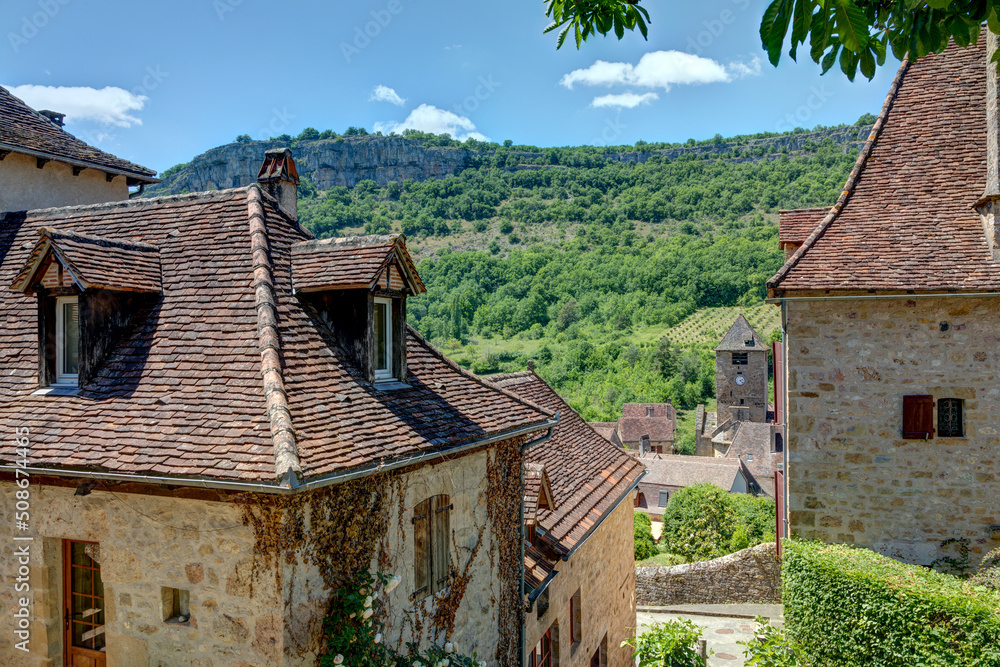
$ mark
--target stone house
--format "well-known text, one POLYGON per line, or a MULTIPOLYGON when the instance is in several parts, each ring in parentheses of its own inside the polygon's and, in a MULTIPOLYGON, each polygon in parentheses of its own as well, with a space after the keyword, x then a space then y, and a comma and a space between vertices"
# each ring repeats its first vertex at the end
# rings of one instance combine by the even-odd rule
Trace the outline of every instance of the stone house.
POLYGON ((655 520, 659 520, 671 497, 677 490, 700 483, 711 483, 731 493, 752 493, 757 486, 753 476, 739 458, 714 458, 679 455, 663 455, 655 454, 642 457, 641 461, 646 467, 648 472, 639 485, 635 501, 635 509, 647 513, 655 520))
POLYGON ((296 169, 288 150, 269 153, 255 184, 237 189, 0 215, 0 429, 8 435, 0 452, 0 521, 17 532, 2 548, 0 660, 4 665, 212 665, 216 666, 313 665, 321 648, 322 624, 333 590, 360 569, 399 575, 400 585, 377 603, 387 645, 406 651, 405 643, 458 642, 461 650, 499 666, 519 665, 524 618, 520 471, 525 452, 545 439, 557 422, 548 412, 457 367, 406 324, 406 299, 424 290, 401 235, 315 241, 296 221, 296 169))
POLYGON ((532 371, 490 377, 491 382, 561 418, 550 439, 527 452, 528 472, 535 482, 525 484, 525 517, 528 530, 525 557, 525 583, 529 607, 524 624, 528 667, 631 667, 633 661, 630 649, 621 645, 635 627, 635 580, 632 499, 645 471, 642 463, 601 437, 542 379, 532 371))
POLYGON ((673 453, 676 427, 676 411, 672 404, 668 403, 627 403, 623 405, 622 416, 617 423, 615 433, 610 440, 619 442, 627 450, 636 455, 647 453, 673 453))
MULTIPOLYGON (((929 564, 942 555, 941 543, 951 538, 968 539, 976 561, 1000 540, 1000 439, 995 419, 1000 410, 997 374, 1000 363, 1000 248, 995 205, 1000 199, 1000 150, 997 72, 988 55, 997 47, 997 37, 985 32, 978 45, 965 49, 951 45, 945 52, 901 65, 871 134, 836 204, 820 218, 813 210, 799 215, 818 221, 807 234, 795 223, 780 238, 800 245, 767 285, 770 301, 781 305, 785 344, 787 521, 793 536, 860 545, 909 562, 929 564)), ((784 214, 780 225, 788 227, 791 214, 784 214)))
POLYGON ((0 211, 18 211, 59 206, 100 203, 128 199, 130 187, 158 183, 153 171, 99 150, 74 137, 63 129, 64 115, 49 111, 37 112, 0 86, 0 211))

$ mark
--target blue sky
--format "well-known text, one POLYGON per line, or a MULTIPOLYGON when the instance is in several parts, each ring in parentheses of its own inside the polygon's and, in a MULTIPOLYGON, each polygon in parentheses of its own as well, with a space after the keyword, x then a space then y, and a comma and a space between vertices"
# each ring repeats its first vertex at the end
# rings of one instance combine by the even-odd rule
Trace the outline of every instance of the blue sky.
POLYGON ((546 23, 542 3, 492 3, 451 0, 361 0, 349 2, 234 0, 172 0, 168 3, 67 0, 5 0, 0 81, 33 105, 67 113, 68 130, 101 148, 159 171, 245 133, 258 138, 312 128, 342 131, 351 125, 387 131, 407 127, 544 146, 671 141, 849 122, 880 107, 898 63, 890 60, 871 84, 861 78, 853 84, 836 71, 822 76, 804 53, 797 64, 786 57, 777 70, 765 61, 757 32, 765 0, 645 1, 652 18, 648 43, 637 34, 591 41, 579 52, 569 44, 555 51, 555 34, 541 35, 546 23))

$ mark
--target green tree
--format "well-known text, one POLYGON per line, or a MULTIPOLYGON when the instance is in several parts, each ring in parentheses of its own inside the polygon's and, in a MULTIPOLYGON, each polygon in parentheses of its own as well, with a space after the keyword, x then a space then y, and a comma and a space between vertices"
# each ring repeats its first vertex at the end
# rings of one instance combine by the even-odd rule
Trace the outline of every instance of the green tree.
POLYGON ((242 134, 237 136, 236 143, 252 143, 252 138, 247 134, 242 134))
POLYGON ((297 140, 302 141, 315 140, 320 138, 320 132, 314 128, 310 127, 307 127, 298 135, 297 140))
MULTIPOLYGON (((787 41, 789 56, 795 61, 799 46, 807 45, 811 59, 821 66, 824 73, 837 64, 848 78, 853 80, 858 70, 870 80, 890 50, 899 60, 908 57, 912 60, 945 50, 951 38, 962 47, 978 41, 981 26, 985 21, 993 33, 1000 34, 999 0, 773 0, 764 13, 760 28, 762 46, 772 64, 777 65, 787 41)), ((547 0, 545 14, 553 21, 544 31, 560 30, 556 45, 560 49, 567 36, 572 32, 578 50, 586 39, 596 34, 605 35, 612 31, 621 40, 627 30, 638 29, 646 39, 649 16, 638 0, 547 0)))
POLYGON ((728 492, 710 483, 702 483, 681 489, 671 496, 663 515, 663 529, 661 540, 667 551, 693 559, 710 559, 726 554, 734 532, 738 524, 737 516, 732 506, 728 492))
POLYGON ((641 561, 653 557, 657 552, 657 548, 651 530, 651 520, 648 514, 641 512, 637 512, 634 516, 634 539, 635 561, 641 561))

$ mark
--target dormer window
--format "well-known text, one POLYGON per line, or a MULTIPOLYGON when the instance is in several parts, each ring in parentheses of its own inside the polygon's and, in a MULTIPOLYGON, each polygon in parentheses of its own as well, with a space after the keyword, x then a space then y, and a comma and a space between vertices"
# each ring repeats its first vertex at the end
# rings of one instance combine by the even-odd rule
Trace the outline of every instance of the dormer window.
POLYGON ((313 308, 332 333, 341 350, 352 360, 362 376, 383 391, 404 388, 407 376, 406 343, 406 298, 427 291, 418 276, 402 235, 388 235, 327 239, 297 243, 291 247, 293 293, 313 308))
POLYGON ((162 292, 159 250, 154 246, 129 240, 106 239, 53 228, 41 228, 39 232, 40 238, 12 285, 13 290, 36 296, 38 321, 39 386, 82 387, 94 378, 108 356, 114 353, 119 341, 129 328, 132 316, 142 308, 149 307, 162 292))
POLYGON ((56 385, 78 385, 80 332, 79 321, 79 302, 77 296, 68 296, 56 298, 56 356, 55 360, 56 376, 56 385))
POLYGON ((376 381, 381 380, 395 380, 393 358, 393 311, 392 302, 389 298, 375 297, 374 301, 373 332, 373 368, 376 381))

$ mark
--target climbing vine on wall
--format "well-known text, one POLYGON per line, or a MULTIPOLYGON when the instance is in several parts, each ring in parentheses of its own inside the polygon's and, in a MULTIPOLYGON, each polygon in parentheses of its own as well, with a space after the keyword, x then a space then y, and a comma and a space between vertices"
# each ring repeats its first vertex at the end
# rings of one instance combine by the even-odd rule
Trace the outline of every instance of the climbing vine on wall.
POLYGON ((519 663, 519 651, 518 638, 523 619, 522 566, 521 546, 523 534, 519 509, 523 498, 521 473, 523 464, 522 439, 504 441, 497 445, 488 461, 487 472, 487 509, 493 535, 494 549, 491 553, 491 561, 494 565, 495 581, 499 584, 498 605, 498 620, 499 640, 496 657, 501 667, 516 667, 519 663))

